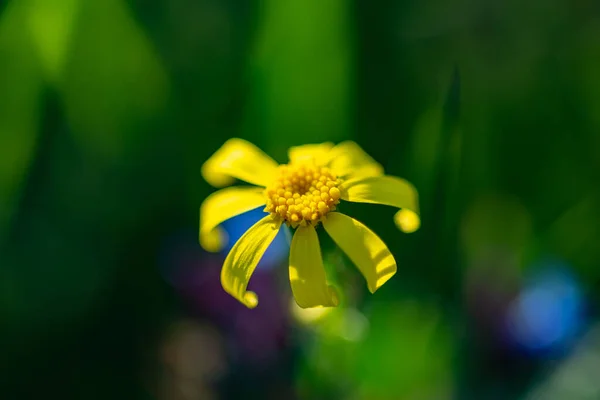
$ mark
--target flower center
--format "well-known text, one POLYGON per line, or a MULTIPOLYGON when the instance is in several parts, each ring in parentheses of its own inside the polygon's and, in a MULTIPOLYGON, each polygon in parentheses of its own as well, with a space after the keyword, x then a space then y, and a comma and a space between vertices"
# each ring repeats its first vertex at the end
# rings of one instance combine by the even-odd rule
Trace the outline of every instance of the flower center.
POLYGON ((267 198, 265 211, 282 218, 286 223, 294 228, 300 225, 310 224, 315 225, 331 211, 335 210, 340 200, 340 193, 339 186, 341 182, 332 172, 329 168, 316 166, 312 163, 292 163, 279 166, 279 175, 271 185, 267 187, 265 193, 267 198))

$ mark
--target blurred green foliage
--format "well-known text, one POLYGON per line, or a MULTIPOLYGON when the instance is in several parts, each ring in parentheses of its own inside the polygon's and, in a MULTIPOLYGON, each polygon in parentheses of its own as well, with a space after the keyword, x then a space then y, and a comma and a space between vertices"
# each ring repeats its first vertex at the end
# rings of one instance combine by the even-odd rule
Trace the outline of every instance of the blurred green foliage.
MULTIPOLYGON (((387 168, 386 173, 407 178, 419 189, 423 224, 419 231, 407 236, 394 229, 391 209, 349 204, 346 211, 380 234, 398 259, 399 274, 371 297, 354 269, 326 242, 334 281, 344 287, 346 306, 315 331, 297 325, 274 365, 257 379, 261 398, 282 398, 282 385, 299 398, 513 399, 528 391, 539 365, 528 359, 497 359, 490 348, 493 334, 478 332, 470 301, 486 311, 483 299, 470 299, 471 285, 481 285, 481 291, 511 298, 535 261, 546 255, 563 259, 579 279, 592 306, 598 303, 600 219, 600 9, 592 0, 478 1, 274 1, 251 2, 204 0, 0 0, 0 316, 2 323, 1 398, 171 398, 156 387, 167 374, 160 355, 162 340, 172 321, 188 313, 179 294, 161 276, 160 252, 166 238, 184 229, 196 230, 198 205, 212 190, 200 177, 200 164, 229 137, 244 136, 284 163, 289 145, 353 139, 387 168), (493 365, 506 365, 510 373, 499 373, 493 365)), ((239 374, 253 376, 251 363, 231 357, 226 386, 239 374)), ((285 281, 285 265, 272 273, 285 281)))

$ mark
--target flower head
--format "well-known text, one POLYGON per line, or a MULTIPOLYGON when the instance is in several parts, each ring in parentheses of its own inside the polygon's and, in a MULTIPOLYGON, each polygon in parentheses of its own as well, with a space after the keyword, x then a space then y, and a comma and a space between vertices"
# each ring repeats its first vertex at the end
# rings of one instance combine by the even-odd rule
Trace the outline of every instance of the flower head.
POLYGON ((270 212, 274 219, 279 217, 293 228, 300 226, 315 225, 330 212, 335 210, 340 201, 341 192, 338 187, 342 181, 328 168, 317 165, 309 160, 305 160, 279 166, 276 179, 266 189, 267 198, 265 211, 270 212))
POLYGON ((221 280, 224 290, 251 309, 259 303, 256 294, 246 290, 250 278, 259 261, 283 224, 295 229, 290 248, 289 275, 294 298, 300 307, 337 306, 339 299, 335 289, 327 283, 316 229, 320 224, 366 278, 368 289, 373 293, 395 274, 397 267, 393 256, 383 241, 362 223, 337 211, 341 201, 382 204, 400 208, 393 219, 402 231, 411 232, 419 228, 417 192, 410 183, 400 178, 384 175, 382 167, 353 142, 315 144, 293 147, 289 151, 289 164, 280 165, 250 143, 241 139, 230 139, 202 166, 202 174, 209 183, 217 187, 226 186, 239 179, 257 186, 234 186, 214 192, 202 204, 200 212, 200 243, 208 251, 219 251, 226 242, 225 233, 219 226, 223 221, 263 205, 268 214, 250 228, 234 245, 225 260, 221 273, 221 280))

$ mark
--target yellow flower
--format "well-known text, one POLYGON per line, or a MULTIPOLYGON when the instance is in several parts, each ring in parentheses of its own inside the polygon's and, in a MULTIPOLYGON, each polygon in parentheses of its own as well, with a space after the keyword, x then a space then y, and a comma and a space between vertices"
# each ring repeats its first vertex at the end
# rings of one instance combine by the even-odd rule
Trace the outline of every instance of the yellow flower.
POLYGON ((221 274, 222 285, 225 290, 249 308, 254 308, 259 303, 256 294, 246 289, 254 269, 284 223, 295 230, 290 246, 289 273, 292 292, 298 305, 303 308, 338 305, 339 300, 335 290, 327 281, 315 228, 320 224, 357 267, 365 278, 372 294, 396 273, 397 267, 393 256, 383 241, 361 222, 336 211, 341 201, 382 204, 399 208, 394 218, 398 227, 405 232, 411 232, 419 228, 417 191, 409 182, 396 177, 384 175, 382 166, 376 162, 354 142, 313 144, 289 148, 289 164, 280 165, 249 142, 235 138, 227 141, 202 167, 202 173, 207 182, 219 188, 228 185, 238 179, 257 186, 235 186, 220 190, 207 197, 200 209, 200 243, 207 251, 220 251, 227 240, 225 233, 219 226, 223 221, 260 206, 269 214, 248 229, 234 245, 225 259, 221 274))

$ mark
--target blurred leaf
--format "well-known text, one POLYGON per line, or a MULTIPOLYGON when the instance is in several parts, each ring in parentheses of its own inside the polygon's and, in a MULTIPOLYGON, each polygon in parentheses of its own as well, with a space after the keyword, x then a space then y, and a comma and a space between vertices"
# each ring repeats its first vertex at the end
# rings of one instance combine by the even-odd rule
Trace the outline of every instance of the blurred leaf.
POLYGON ((595 193, 583 198, 560 214, 548 229, 540 237, 541 242, 549 252, 573 261, 573 264, 584 268, 584 275, 591 281, 597 279, 600 274, 598 267, 598 259, 600 259, 600 248, 598 244, 600 237, 600 228, 597 223, 590 222, 600 220, 600 196, 595 193))
POLYGON ((440 326, 440 317, 437 309, 413 302, 376 304, 370 317, 370 331, 365 341, 357 350, 357 358, 354 367, 354 378, 357 382, 360 399, 431 399, 441 400, 450 396, 449 386, 452 378, 451 363, 453 355, 453 343, 448 331, 440 326))
POLYGON ((26 21, 27 3, 14 0, 0 16, 0 244, 2 244, 14 207, 17 203, 23 182, 33 157, 40 114, 40 94, 42 90, 42 79, 29 32, 23 29, 26 21))
POLYGON ((259 31, 251 66, 253 80, 251 112, 256 113, 254 121, 248 114, 247 128, 260 132, 265 138, 275 156, 280 158, 285 156, 285 149, 294 144, 321 142, 329 140, 340 141, 349 128, 352 93, 350 84, 352 77, 350 34, 350 5, 342 0, 323 1, 313 0, 307 1, 295 0, 283 2, 270 0, 263 3, 259 31))
POLYGON ((65 71, 65 79, 60 89, 64 97, 68 119, 76 139, 87 149, 107 156, 123 155, 125 151, 134 151, 143 137, 135 136, 141 123, 148 125, 152 118, 165 104, 167 92, 167 77, 156 52, 143 31, 136 23, 123 1, 118 0, 82 1, 79 16, 73 32, 71 49, 65 71))
MULTIPOLYGON (((428 201, 433 192, 437 171, 441 154, 442 117, 443 113, 441 107, 432 107, 421 114, 413 131, 411 151, 408 153, 411 159, 412 173, 414 183, 419 189, 420 198, 428 201)), ((420 208, 424 208, 422 204, 420 208)))
POLYGON ((80 0, 20 0, 28 5, 27 25, 30 31, 41 60, 41 65, 44 71, 45 77, 48 81, 55 82, 63 77, 62 75, 66 57, 73 32, 73 29, 78 9, 80 5, 80 0))
POLYGON ((356 399, 397 399, 402 400, 421 399, 444 400, 450 394, 449 387, 452 377, 451 364, 454 352, 452 339, 446 329, 441 327, 439 313, 435 308, 412 302, 398 303, 375 303, 367 319, 354 309, 337 309, 318 322, 319 334, 309 350, 307 364, 298 377, 301 390, 306 392, 307 398, 326 388, 337 393, 336 397, 356 399))
POLYGON ((575 44, 573 47, 575 63, 573 77, 578 90, 575 93, 579 95, 581 104, 590 120, 594 134, 590 137, 592 144, 597 167, 600 159, 600 79, 598 72, 600 68, 600 43, 597 39, 600 34, 600 26, 595 19, 589 23, 581 27, 576 33, 571 41, 575 44))

